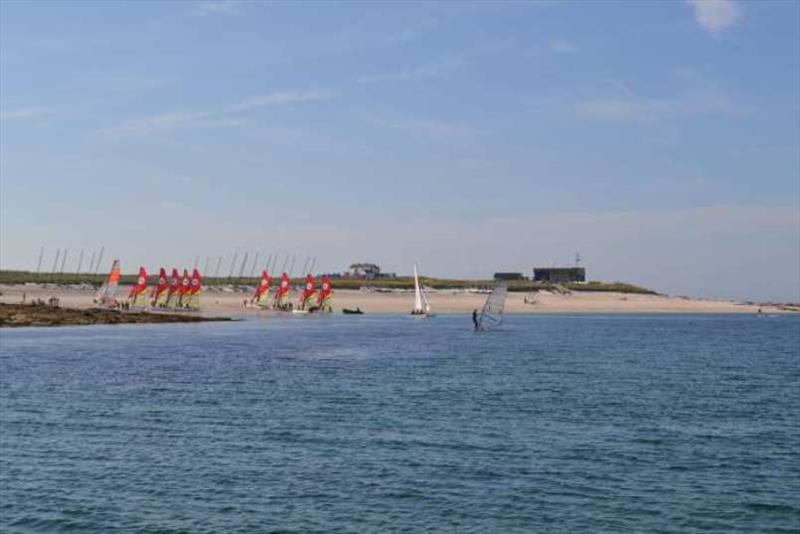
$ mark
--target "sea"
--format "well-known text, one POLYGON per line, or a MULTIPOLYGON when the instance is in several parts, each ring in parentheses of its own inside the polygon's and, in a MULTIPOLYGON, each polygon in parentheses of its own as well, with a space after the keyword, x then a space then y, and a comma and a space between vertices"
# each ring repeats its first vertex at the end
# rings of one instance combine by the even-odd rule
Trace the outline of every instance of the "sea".
POLYGON ((498 532, 702 532, 743 533, 800 531, 800 316, 708 315, 508 315, 500 328, 487 332, 472 332, 470 316, 442 316, 422 320, 396 315, 269 317, 226 323, 4 329, 0 333, 0 532, 498 532))

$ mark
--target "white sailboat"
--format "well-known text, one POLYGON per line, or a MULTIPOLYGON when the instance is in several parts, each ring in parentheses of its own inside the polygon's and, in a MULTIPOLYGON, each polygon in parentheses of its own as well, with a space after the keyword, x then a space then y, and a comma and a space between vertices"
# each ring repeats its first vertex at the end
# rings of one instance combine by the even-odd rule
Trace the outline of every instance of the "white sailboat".
POLYGON ((411 312, 412 316, 421 318, 434 316, 435 314, 431 313, 430 305, 425 292, 423 288, 420 286, 416 264, 413 268, 415 287, 415 300, 414 307, 411 312))

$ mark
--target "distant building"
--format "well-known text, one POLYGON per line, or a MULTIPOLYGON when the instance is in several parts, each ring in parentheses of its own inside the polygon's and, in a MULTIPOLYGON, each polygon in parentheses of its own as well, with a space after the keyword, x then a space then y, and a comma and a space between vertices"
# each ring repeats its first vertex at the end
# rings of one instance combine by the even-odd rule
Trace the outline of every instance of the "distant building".
POLYGON ((370 263, 357 263, 350 265, 348 273, 346 274, 352 277, 372 279, 381 277, 381 271, 378 265, 370 263))
POLYGON ((495 280, 509 281, 522 280, 526 280, 522 273, 514 272, 498 272, 493 274, 495 280))
POLYGON ((572 282, 586 282, 585 268, 581 267, 554 267, 552 268, 534 268, 534 281, 541 282, 563 283, 572 282))

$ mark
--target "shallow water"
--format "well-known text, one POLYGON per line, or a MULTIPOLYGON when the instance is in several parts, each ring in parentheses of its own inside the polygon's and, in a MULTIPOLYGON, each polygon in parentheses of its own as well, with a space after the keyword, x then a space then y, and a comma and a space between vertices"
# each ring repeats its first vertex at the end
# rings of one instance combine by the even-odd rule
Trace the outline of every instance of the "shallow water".
POLYGON ((498 332, 473 333, 467 316, 416 320, 395 316, 273 318, 231 324, 103 326, 0 331, 0 530, 11 532, 66 531, 261 531, 648 532, 796 532, 800 525, 800 317, 587 315, 583 316, 512 316, 498 332))

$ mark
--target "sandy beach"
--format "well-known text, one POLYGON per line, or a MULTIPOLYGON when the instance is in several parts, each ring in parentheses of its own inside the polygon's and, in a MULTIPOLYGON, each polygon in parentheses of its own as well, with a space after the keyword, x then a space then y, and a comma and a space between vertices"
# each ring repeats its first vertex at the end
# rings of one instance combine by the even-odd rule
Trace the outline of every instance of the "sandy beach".
MULTIPOLYGON (((505 309, 506 313, 525 314, 548 313, 757 313, 760 307, 764 313, 785 313, 790 311, 776 306, 751 304, 732 301, 656 295, 628 294, 609 292, 573 292, 567 294, 537 292, 534 304, 526 303, 526 293, 509 293, 505 309)), ((344 308, 359 308, 366 313, 406 313, 410 311, 413 301, 413 292, 373 292, 354 290, 335 290, 333 304, 336 312, 344 308)), ((24 292, 26 300, 58 298, 61 306, 82 309, 92 307, 93 290, 65 287, 30 285, 0 285, 0 302, 11 303, 21 303, 24 292)), ((202 312, 235 316, 277 313, 243 305, 250 293, 223 291, 214 287, 204 292, 201 300, 202 312)), ((469 313, 476 308, 480 309, 486 297, 484 294, 450 290, 430 291, 429 298, 433 310, 437 313, 469 313)), ((118 295, 123 296, 127 294, 129 287, 121 286, 118 295)))

